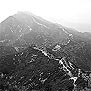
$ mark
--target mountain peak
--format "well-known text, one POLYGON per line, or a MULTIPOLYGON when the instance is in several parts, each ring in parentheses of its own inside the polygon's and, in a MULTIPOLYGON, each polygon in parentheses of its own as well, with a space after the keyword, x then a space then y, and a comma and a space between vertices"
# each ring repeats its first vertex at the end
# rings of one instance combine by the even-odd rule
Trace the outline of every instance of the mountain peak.
MULTIPOLYGON (((79 76, 75 79, 81 78, 80 77, 81 71, 84 72, 88 71, 88 73, 91 69, 91 34, 89 33, 82 33, 74 30, 70 28, 65 27, 59 24, 50 22, 40 17, 28 12, 19 12, 15 14, 11 16, 10 16, 6 19, 0 24, 0 68, 2 68, 2 70, 0 69, 4 75, 5 73, 4 78, 6 77, 5 82, 10 81, 10 86, 14 87, 14 82, 15 82, 16 86, 20 89, 19 85, 22 86, 26 85, 26 82, 31 82, 32 86, 36 85, 34 86, 37 88, 49 86, 48 85, 50 81, 50 86, 51 82, 55 84, 52 85, 54 85, 58 87, 57 91, 58 90, 63 90, 59 88, 59 87, 64 87, 63 86, 63 85, 60 81, 67 83, 67 87, 68 85, 69 81, 75 78, 75 77, 73 76, 79 76), (64 72, 68 73, 64 75, 60 79, 60 75, 62 76, 62 72, 64 72), (47 80, 40 78, 42 79, 38 78, 43 76, 44 77, 49 76, 45 79, 47 80), (34 81, 35 82, 30 81, 30 76, 34 81), (68 79, 70 75, 73 78, 68 79), (54 81, 53 79, 56 78, 58 79, 54 81), (30 72, 34 72, 32 73, 30 75, 30 72), (11 78, 9 80, 6 78, 9 78, 11 78), (12 83, 12 80, 15 81, 12 83), (43 83, 43 86, 39 86, 42 85, 43 83), (8 74, 7 77, 6 74, 8 74), (34 73, 34 78, 33 76, 34 73), (47 82, 42 82, 45 81, 47 82), (56 85, 61 85, 59 86, 56 85), (79 71, 80 68, 80 72, 79 71), (44 73, 43 72, 44 69, 44 73)), ((27 87, 31 88, 27 83, 27 87)), ((51 87, 55 88, 54 87, 54 86, 51 86, 51 87)), ((72 86, 73 88, 73 84, 72 82, 72 86)))
POLYGON ((46 47, 49 48, 55 45, 63 46, 65 47, 59 48, 65 51, 65 54, 68 54, 72 56, 76 55, 72 52, 75 51, 75 52, 79 51, 79 48, 83 49, 86 44, 86 47, 90 45, 91 43, 91 39, 90 34, 86 33, 84 34, 80 32, 74 30, 63 26, 62 25, 53 23, 44 19, 29 12, 19 12, 15 14, 11 16, 10 16, 0 24, 0 45, 3 46, 9 46, 13 47, 16 51, 17 52, 19 52, 23 50, 30 45, 35 44, 38 48, 42 49, 46 47), (89 34, 89 38, 87 37, 89 34), (69 50, 70 48, 71 50, 71 51, 69 50), (77 50, 76 48, 77 46, 77 50))

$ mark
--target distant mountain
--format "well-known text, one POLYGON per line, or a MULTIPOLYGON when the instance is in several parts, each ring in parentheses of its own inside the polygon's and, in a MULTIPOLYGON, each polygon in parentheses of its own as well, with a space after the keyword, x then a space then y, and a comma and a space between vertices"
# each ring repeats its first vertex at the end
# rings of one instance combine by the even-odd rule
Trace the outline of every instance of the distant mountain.
POLYGON ((91 50, 91 40, 90 33, 83 33, 76 31, 73 29, 62 26, 62 25, 50 22, 42 18, 31 13, 23 12, 18 12, 18 13, 12 16, 10 16, 2 22, 1 21, 0 28, 0 44, 1 50, 0 57, 8 54, 8 55, 13 53, 14 54, 22 51, 26 49, 27 47, 32 45, 33 44, 37 45, 37 47, 44 50, 46 48, 52 48, 56 46, 56 45, 60 45, 62 50, 68 57, 69 55, 72 60, 71 61, 75 60, 75 63, 82 67, 81 63, 82 64, 84 64, 83 66, 86 69, 91 69, 90 64, 91 66, 90 58, 91 60, 90 54, 91 50), (85 65, 86 63, 86 66, 84 66, 85 65), (88 65, 90 66, 87 66, 88 65))
POLYGON ((77 86, 77 89, 83 89, 88 86, 89 79, 91 79, 88 75, 91 73, 91 33, 86 32, 84 33, 79 32, 74 29, 66 27, 56 23, 53 23, 42 18, 31 13, 25 12, 18 12, 18 13, 12 16, 10 16, 2 22, 0 24, 0 90, 5 91, 33 91, 67 91, 73 91, 77 86))
POLYGON ((63 31, 62 27, 58 27, 58 26, 39 17, 32 14, 27 14, 23 12, 20 12, 14 15, 9 17, 0 24, 0 45, 3 46, 12 46, 16 48, 16 47, 18 48, 22 47, 21 48, 23 47, 24 48, 28 45, 32 44, 33 43, 37 43, 38 46, 40 46, 41 43, 43 46, 44 46, 45 43, 48 46, 53 43, 59 41, 59 42, 63 42, 65 38, 66 39, 68 38, 68 34, 67 34, 63 31), (40 43, 38 42, 42 42, 40 43))

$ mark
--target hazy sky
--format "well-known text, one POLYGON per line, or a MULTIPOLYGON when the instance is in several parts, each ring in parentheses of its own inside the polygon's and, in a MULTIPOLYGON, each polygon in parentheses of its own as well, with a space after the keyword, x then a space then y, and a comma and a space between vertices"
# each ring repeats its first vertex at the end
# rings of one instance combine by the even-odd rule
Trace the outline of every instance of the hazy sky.
MULTIPOLYGON (((79 23, 84 25, 85 24, 87 25, 88 24, 91 29, 90 25, 91 25, 91 0, 0 0, 0 22, 2 21, 9 16, 17 12, 18 11, 29 11, 35 14, 43 17, 49 19, 49 18, 52 19, 59 21, 58 22, 62 20, 67 22, 68 23, 73 23, 73 25, 75 24, 79 24, 79 23)), ((80 31, 85 31, 83 29, 80 31)), ((85 30, 88 31, 90 31, 90 29, 89 30, 85 30)))

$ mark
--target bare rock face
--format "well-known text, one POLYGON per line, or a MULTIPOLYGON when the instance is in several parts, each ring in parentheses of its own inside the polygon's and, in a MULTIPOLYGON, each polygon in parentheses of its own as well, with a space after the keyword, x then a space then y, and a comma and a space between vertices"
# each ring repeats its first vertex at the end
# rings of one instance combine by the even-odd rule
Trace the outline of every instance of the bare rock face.
POLYGON ((36 16, 32 14, 23 12, 19 12, 19 13, 9 17, 0 24, 0 90, 3 91, 7 90, 10 91, 61 91, 75 91, 75 90, 79 91, 87 88, 90 77, 89 76, 91 68, 91 56, 90 58, 91 50, 91 46, 90 33, 84 33, 84 34, 77 31, 72 31, 74 30, 65 27, 58 24, 55 24, 51 22, 45 20, 38 16, 36 16), (85 37, 89 35, 89 38, 85 37))

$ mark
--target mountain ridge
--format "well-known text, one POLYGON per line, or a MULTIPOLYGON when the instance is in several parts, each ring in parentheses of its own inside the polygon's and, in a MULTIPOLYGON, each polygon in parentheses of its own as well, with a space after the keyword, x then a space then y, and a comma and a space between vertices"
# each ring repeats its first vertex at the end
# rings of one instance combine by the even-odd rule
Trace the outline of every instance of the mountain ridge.
MULTIPOLYGON (((24 12, 20 12, 16 14, 7 18, 7 19, 0 24, 0 31, 2 30, 0 37, 0 44, 2 48, 0 56, 0 57, 6 55, 6 51, 4 55, 4 53, 1 53, 7 49, 3 49, 9 47, 13 48, 12 54, 14 50, 16 54, 17 53, 20 52, 26 49, 27 47, 32 45, 33 44, 37 45, 38 48, 43 49, 48 48, 52 48, 53 45, 55 47, 56 45, 63 46, 64 46, 62 50, 63 51, 68 55, 71 56, 72 60, 73 60, 74 56, 75 57, 79 58, 77 54, 81 51, 85 52, 86 54, 86 51, 82 51, 86 49, 87 51, 90 46, 91 42, 90 38, 91 37, 87 38, 88 34, 85 35, 85 32, 83 37, 83 33, 79 32, 69 28, 63 26, 59 24, 54 24, 56 23, 49 22, 42 18, 32 14, 28 14, 24 12), (80 48, 81 50, 78 49, 80 48), (3 46, 5 47, 2 47, 3 46)), ((79 60, 80 60, 84 59, 84 61, 82 63, 87 62, 86 64, 90 64, 89 58, 87 59, 86 58, 80 56, 81 59, 76 59, 79 60), (88 60, 88 61, 85 61, 86 60, 85 59, 88 60)), ((12 49, 7 50, 10 51, 12 49)), ((88 51, 88 55, 90 55, 89 53, 88 51)), ((83 53, 82 55, 84 55, 83 53)), ((79 61, 78 62, 79 65, 79 61)), ((90 36, 90 33, 89 35, 90 36)))
POLYGON ((14 91, 42 91, 73 91, 73 89, 77 89, 76 91, 80 91, 78 89, 83 89, 88 88, 89 79, 91 79, 90 75, 91 73, 91 43, 90 34, 88 33, 83 33, 75 31, 73 29, 65 27, 59 24, 52 23, 45 20, 40 17, 22 12, 21 12, 9 17, 0 24, 0 80, 0 88, 3 91, 7 90, 14 91), (89 34, 89 39, 88 37, 89 34))

